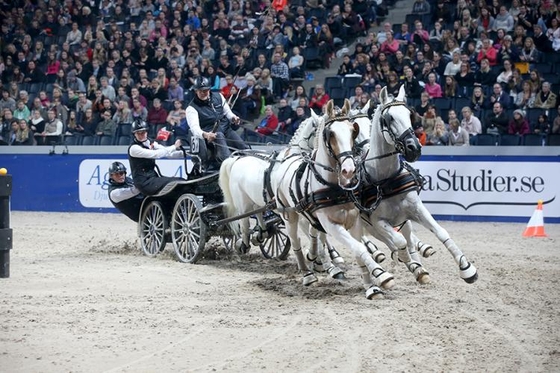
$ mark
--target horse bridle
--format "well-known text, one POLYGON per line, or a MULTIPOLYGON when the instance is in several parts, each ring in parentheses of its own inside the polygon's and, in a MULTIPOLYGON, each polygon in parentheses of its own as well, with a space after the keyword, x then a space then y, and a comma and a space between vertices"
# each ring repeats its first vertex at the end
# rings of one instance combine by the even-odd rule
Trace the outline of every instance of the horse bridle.
POLYGON ((392 153, 381 157, 393 155, 397 153, 404 153, 405 149, 404 140, 409 136, 414 135, 414 131, 411 127, 406 130, 399 136, 396 135, 391 128, 390 124, 393 119, 391 115, 390 116, 388 112, 384 113, 386 111, 390 108, 396 106, 405 106, 410 113, 410 110, 404 101, 393 101, 383 106, 381 110, 380 117, 380 121, 381 129, 383 133, 388 133, 392 140, 395 145, 396 153, 392 153))
MULTIPOLYGON (((317 165, 330 172, 335 172, 338 176, 338 186, 345 190, 354 190, 360 185, 359 176, 356 183, 350 188, 343 186, 341 182, 339 169, 344 162, 349 158, 353 161, 356 167, 358 165, 355 158, 355 152, 356 144, 353 144, 352 149, 353 150, 341 152, 336 155, 329 141, 330 137, 330 127, 332 123, 339 121, 351 121, 351 117, 345 116, 337 116, 329 119, 325 122, 323 132, 323 141, 327 149, 328 155, 336 160, 337 164, 337 168, 335 169, 326 165, 323 165, 315 161, 311 161, 313 165, 317 165)), ((313 166, 311 169, 319 181, 325 185, 329 184, 317 172, 313 166)))

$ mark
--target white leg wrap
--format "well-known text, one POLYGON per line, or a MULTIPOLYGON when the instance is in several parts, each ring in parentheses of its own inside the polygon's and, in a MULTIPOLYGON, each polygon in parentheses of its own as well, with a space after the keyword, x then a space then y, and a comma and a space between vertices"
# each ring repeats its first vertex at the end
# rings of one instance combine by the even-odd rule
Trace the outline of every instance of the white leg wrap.
POLYGON ((318 279, 314 274, 313 272, 308 272, 304 274, 303 279, 303 284, 304 286, 308 286, 318 281, 318 279))
POLYGON ((383 298, 384 293, 383 292, 379 287, 375 286, 372 286, 366 290, 366 298, 370 300, 373 299, 378 299, 383 298))
POLYGON ((471 263, 467 261, 467 259, 463 256, 460 260, 460 267, 459 265, 460 273, 460 277, 468 283, 474 283, 478 278, 477 270, 475 266, 471 263))
POLYGON ((332 278, 338 278, 342 277, 343 278, 344 273, 345 272, 338 267, 333 265, 326 270, 327 272, 331 277, 332 278), (340 276, 341 275, 343 276, 340 276))
POLYGON ((379 267, 379 268, 374 269, 374 271, 372 271, 372 275, 374 279, 381 288, 388 290, 394 287, 394 279, 393 275, 379 267))
POLYGON ((371 241, 368 239, 364 237, 362 237, 362 241, 366 247, 368 251, 372 256, 374 260, 378 263, 382 263, 386 258, 385 254, 371 241))
POLYGON ((420 263, 414 261, 407 264, 409 271, 413 273, 417 282, 421 283, 422 284, 426 284, 430 282, 429 274, 420 263))
POLYGON ((417 249, 420 254, 425 258, 432 256, 436 252, 434 248, 431 245, 422 243, 420 240, 417 244, 417 249))
POLYGON ((327 244, 329 255, 331 259, 334 264, 343 264, 344 262, 344 260, 340 255, 336 249, 329 244, 327 244))

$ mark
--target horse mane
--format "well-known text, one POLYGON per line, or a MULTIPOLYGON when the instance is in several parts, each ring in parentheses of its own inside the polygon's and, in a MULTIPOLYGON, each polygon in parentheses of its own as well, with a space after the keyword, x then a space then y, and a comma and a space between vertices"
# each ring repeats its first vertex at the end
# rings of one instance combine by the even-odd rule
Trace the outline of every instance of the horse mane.
POLYGON ((326 120, 322 120, 318 126, 316 130, 315 135, 313 149, 318 149, 320 143, 319 143, 321 135, 325 128, 325 124, 330 118, 330 117, 326 120))
MULTIPOLYGON (((312 117, 309 117, 304 120, 298 127, 291 139, 288 145, 291 146, 295 146, 302 147, 301 142, 305 140, 304 135, 307 131, 309 128, 314 126, 314 122, 312 117)), ((313 131, 309 131, 310 134, 313 131)))

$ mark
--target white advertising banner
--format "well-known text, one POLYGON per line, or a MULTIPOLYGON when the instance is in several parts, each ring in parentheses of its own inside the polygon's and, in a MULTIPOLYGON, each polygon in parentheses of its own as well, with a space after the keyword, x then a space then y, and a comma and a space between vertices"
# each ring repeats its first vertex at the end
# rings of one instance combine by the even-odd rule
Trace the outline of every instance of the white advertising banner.
MULTIPOLYGON (((79 168, 79 198, 80 202, 84 207, 99 208, 109 208, 113 207, 108 197, 108 179, 109 181, 108 169, 113 162, 118 161, 124 164, 127 168, 128 172, 128 176, 130 176, 130 168, 128 160, 118 159, 89 159, 81 162, 79 168)), ((184 163, 183 159, 167 159, 165 160, 157 160, 157 164, 162 174, 171 177, 181 177, 187 179, 188 176, 184 169, 184 163)), ((187 162, 188 171, 192 170, 193 164, 189 159, 187 162)))
POLYGON ((454 215, 510 217, 531 216, 539 200, 543 201, 545 205, 546 216, 552 218, 560 218, 560 200, 556 198, 560 190, 560 162, 517 162, 497 161, 493 162, 481 161, 443 161, 439 162, 421 161, 413 164, 426 179, 426 183, 420 195, 424 203, 431 213, 435 215, 454 215))

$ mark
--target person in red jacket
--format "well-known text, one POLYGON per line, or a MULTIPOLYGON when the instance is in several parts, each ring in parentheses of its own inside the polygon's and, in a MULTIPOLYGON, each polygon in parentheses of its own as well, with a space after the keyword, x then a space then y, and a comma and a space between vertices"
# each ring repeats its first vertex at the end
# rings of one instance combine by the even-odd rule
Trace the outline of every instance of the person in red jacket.
POLYGON ((477 57, 477 62, 480 64, 482 60, 486 58, 491 66, 493 66, 497 65, 498 59, 498 53, 496 49, 492 46, 490 39, 487 39, 483 41, 483 43, 482 47, 477 57))
POLYGON ((329 95, 325 91, 323 84, 317 84, 315 88, 314 93, 311 98, 309 105, 309 107, 315 111, 318 115, 322 115, 323 108, 327 103, 330 99, 329 95))
POLYGON ((150 127, 150 135, 155 136, 157 130, 157 126, 166 124, 168 113, 166 109, 162 107, 160 99, 156 98, 153 101, 153 106, 148 110, 147 117, 147 122, 150 127))
POLYGON ((265 108, 265 116, 258 126, 256 130, 259 134, 267 136, 272 134, 278 128, 279 121, 277 117, 273 111, 272 106, 268 105, 265 108))
POLYGON ((524 112, 520 109, 514 110, 513 118, 510 122, 508 128, 508 133, 511 134, 524 135, 530 133, 530 127, 528 122, 525 118, 524 112))

